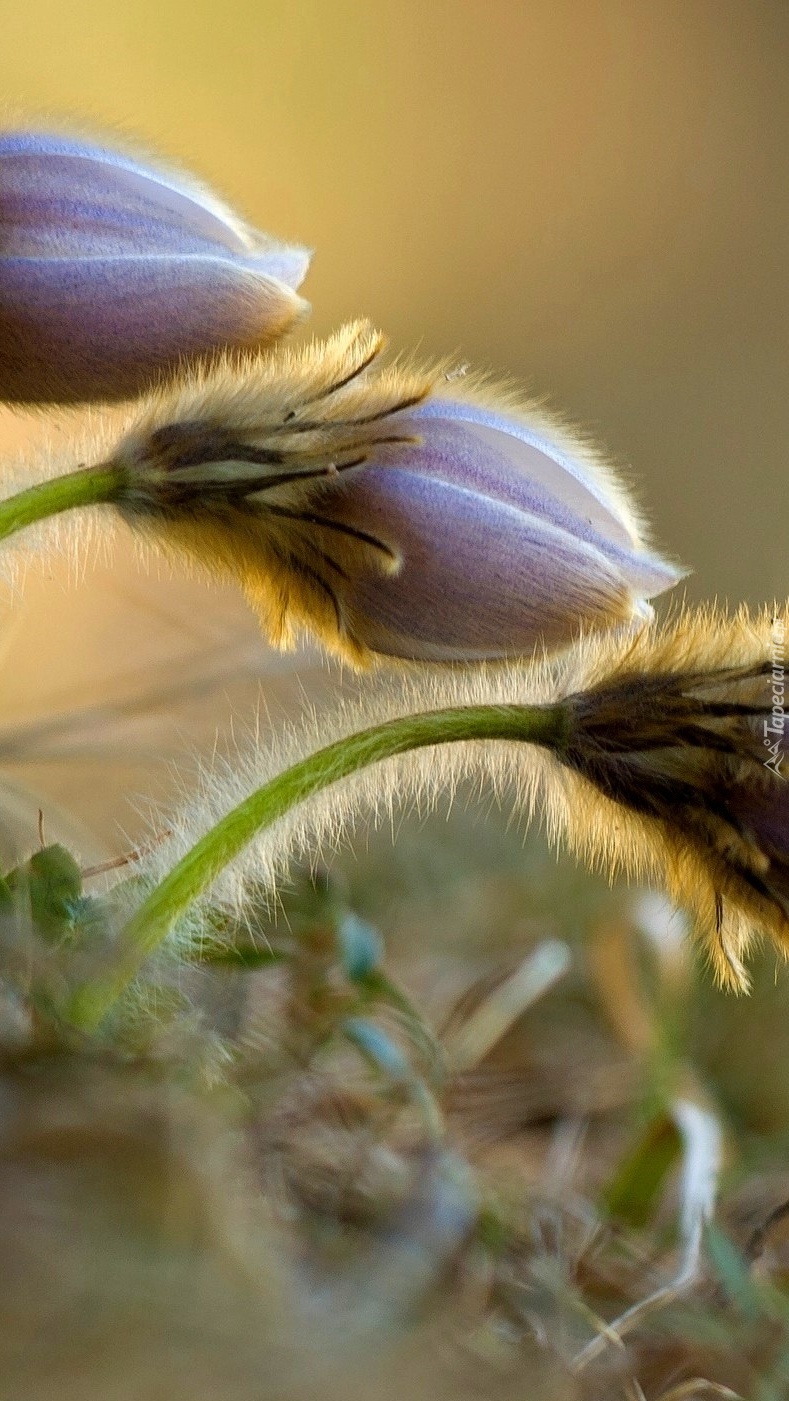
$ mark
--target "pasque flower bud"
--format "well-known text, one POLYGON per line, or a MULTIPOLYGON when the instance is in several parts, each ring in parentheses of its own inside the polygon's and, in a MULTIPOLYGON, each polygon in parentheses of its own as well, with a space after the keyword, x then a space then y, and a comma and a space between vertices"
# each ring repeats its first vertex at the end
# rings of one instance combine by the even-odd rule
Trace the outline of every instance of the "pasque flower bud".
POLYGON ((742 989, 749 985, 743 958, 759 934, 769 933, 785 956, 789 951, 789 802, 787 798, 783 655, 789 620, 789 604, 751 615, 744 609, 731 618, 709 609, 683 613, 664 630, 645 629, 620 656, 607 638, 590 639, 570 660, 567 681, 581 687, 567 698, 570 714, 566 744, 556 755, 567 774, 583 781, 560 787, 552 817, 557 829, 565 827, 580 853, 613 869, 659 876, 676 901, 694 911, 706 952, 721 984, 742 989))
POLYGON ((431 396, 411 411, 405 425, 415 441, 400 448, 392 464, 372 462, 358 477, 331 484, 326 493, 339 520, 380 533, 393 544, 403 565, 392 579, 369 571, 356 578, 349 608, 357 634, 373 652, 440 662, 528 653, 536 646, 561 647, 583 626, 594 629, 651 617, 648 599, 674 586, 682 572, 645 548, 631 503, 612 472, 558 429, 533 421, 487 388, 441 381, 434 386, 431 396))
POLYGON ((251 350, 272 341, 305 312, 306 304, 295 294, 310 261, 305 250, 278 243, 250 229, 192 177, 148 165, 126 153, 91 142, 45 132, 15 131, 0 135, 0 400, 19 402, 73 402, 133 396, 181 364, 224 348, 251 350))
POLYGON ((640 883, 653 882, 693 916, 693 927, 720 983, 733 989, 748 988, 746 957, 751 946, 764 935, 789 959, 789 810, 784 665, 789 603, 753 614, 744 608, 731 617, 711 607, 680 611, 664 625, 653 619, 632 637, 617 629, 590 633, 557 656, 480 665, 410 667, 373 676, 352 701, 317 714, 274 744, 256 739, 236 765, 221 764, 192 803, 168 819, 169 845, 152 847, 144 879, 157 887, 134 917, 136 946, 150 949, 150 920, 157 920, 160 939, 195 897, 242 911, 244 889, 274 889, 296 856, 337 842, 361 814, 380 816, 417 805, 422 812, 442 793, 454 794, 461 783, 488 781, 500 801, 528 819, 539 812, 551 840, 563 840, 589 864, 640 883), (183 857, 185 877, 170 884, 174 861, 183 857), (181 902, 175 915, 168 904, 175 889, 181 902), (195 882, 195 868, 203 862, 204 880, 195 882))
POLYGON ((130 523, 154 532, 165 545, 185 548, 200 564, 238 577, 275 644, 289 645, 298 626, 318 634, 329 646, 360 662, 377 653, 413 660, 455 661, 516 655, 566 645, 580 629, 604 628, 650 616, 645 600, 673 586, 681 573, 645 547, 632 505, 611 470, 560 432, 534 426, 527 416, 486 389, 444 375, 376 365, 383 338, 364 324, 347 327, 326 344, 222 367, 188 381, 175 395, 155 397, 109 459, 125 479, 117 504, 130 523))

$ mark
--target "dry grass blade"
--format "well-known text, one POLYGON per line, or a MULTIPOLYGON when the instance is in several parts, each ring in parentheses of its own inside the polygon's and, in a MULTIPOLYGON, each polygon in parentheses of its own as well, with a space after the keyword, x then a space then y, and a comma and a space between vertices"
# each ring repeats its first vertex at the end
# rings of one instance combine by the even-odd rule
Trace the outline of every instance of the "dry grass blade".
POLYGON ((446 1051, 448 1066, 453 1073, 460 1073, 470 1069, 481 1061, 504 1036, 523 1013, 553 987, 569 970, 572 961, 569 947, 561 941, 552 939, 543 942, 523 961, 512 975, 496 987, 484 1001, 468 1018, 449 1043, 446 1051))
POLYGON ((590 1341, 577 1355, 572 1365, 574 1372, 579 1373, 601 1354, 614 1338, 619 1342, 647 1319, 654 1312, 674 1302, 698 1279, 704 1228, 711 1218, 714 1208, 722 1154, 722 1132, 718 1119, 708 1110, 688 1100, 677 1099, 672 1106, 672 1113, 683 1141, 680 1229, 681 1252, 679 1269, 670 1282, 638 1302, 610 1323, 605 1331, 590 1341))
POLYGON ((723 1385, 700 1378, 693 1378, 664 1393, 658 1399, 658 1401, 713 1401, 745 1401, 741 1394, 723 1385))

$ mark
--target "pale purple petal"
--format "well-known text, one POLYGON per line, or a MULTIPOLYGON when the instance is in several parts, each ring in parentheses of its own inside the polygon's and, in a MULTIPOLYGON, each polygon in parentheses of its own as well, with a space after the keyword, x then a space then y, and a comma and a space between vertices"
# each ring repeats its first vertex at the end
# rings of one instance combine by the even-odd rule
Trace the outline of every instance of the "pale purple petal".
POLYGON ((307 250, 278 242, 248 228, 212 194, 179 173, 146 168, 126 154, 45 134, 24 132, 0 135, 0 256, 99 256, 175 252, 226 252, 235 256, 272 260, 264 270, 296 289, 304 278, 311 258, 307 250))
POLYGON ((3 256, 107 256, 150 252, 217 251, 245 253, 249 246, 237 231, 191 197, 155 175, 91 150, 52 152, 50 148, 16 151, 0 140, 0 246, 3 256))
POLYGON ((291 324, 305 305, 287 285, 226 260, 208 257, 141 257, 79 260, 17 259, 0 260, 0 396, 11 401, 116 397, 132 394, 183 359, 206 355, 232 344, 239 348, 258 346, 291 324))
POLYGON ((683 572, 636 545, 612 507, 600 504, 590 490, 555 456, 549 455, 549 445, 539 448, 498 428, 466 420, 462 413, 453 413, 458 406, 440 400, 428 402, 411 415, 411 425, 422 441, 399 451, 395 470, 418 472, 463 488, 476 495, 507 503, 539 521, 546 521, 573 538, 583 541, 606 557, 634 591, 650 598, 676 585, 683 572), (453 409, 452 419, 445 411, 453 409))
POLYGON ((635 533, 605 482, 600 480, 589 464, 565 451, 515 415, 442 395, 426 402, 413 412, 421 433, 427 431, 424 420, 464 424, 469 440, 464 452, 465 470, 473 473, 475 463, 484 463, 490 472, 496 463, 502 491, 517 504, 518 483, 520 478, 545 487, 559 500, 601 535, 624 546, 636 544, 635 533))
POLYGON ((85 141, 39 132, 12 132, 0 136, 0 399, 22 402, 116 398, 137 393, 159 375, 192 358, 226 348, 252 349, 271 342, 306 311, 306 304, 294 294, 307 269, 310 254, 252 231, 215 197, 186 175, 149 168, 129 155, 85 141))
POLYGON ((308 271, 312 255, 310 250, 299 246, 281 243, 270 240, 261 246, 258 252, 247 256, 246 261, 249 266, 258 268, 261 272, 265 271, 268 276, 276 278, 295 290, 300 287, 308 271))
POLYGON ((403 566, 394 577, 361 570, 343 591, 343 599, 357 635, 376 652, 417 659, 450 660, 501 656, 527 652, 544 643, 550 648, 566 644, 582 625, 598 626, 626 620, 634 610, 627 577, 599 550, 549 520, 503 501, 419 473, 412 468, 402 470, 398 467, 371 466, 327 491, 324 509, 330 508, 332 516, 377 535, 400 552, 403 566))

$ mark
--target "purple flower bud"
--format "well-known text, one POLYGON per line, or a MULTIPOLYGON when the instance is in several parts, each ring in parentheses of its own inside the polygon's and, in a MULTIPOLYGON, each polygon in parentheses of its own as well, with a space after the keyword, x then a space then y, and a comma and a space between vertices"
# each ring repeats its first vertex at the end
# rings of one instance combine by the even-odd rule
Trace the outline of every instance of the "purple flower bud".
POLYGON ((143 165, 130 155, 81 140, 48 133, 19 131, 0 135, 0 399, 16 402, 72 402, 133 396, 179 364, 224 349, 258 348, 284 332, 307 308, 295 292, 306 272, 310 256, 305 250, 281 244, 251 230, 209 192, 188 176, 143 165))
POLYGON ((581 630, 607 628, 651 616, 647 600, 675 585, 682 572, 647 549, 625 491, 610 468, 555 427, 544 429, 486 391, 465 382, 460 392, 431 373, 378 365, 383 339, 364 322, 347 326, 326 344, 223 368, 184 384, 170 400, 157 395, 110 457, 124 483, 116 502, 127 520, 192 553, 203 565, 239 578, 274 642, 288 646, 302 626, 357 662, 377 653, 413 660, 448 662, 514 656, 566 646, 581 630))
POLYGON ((412 659, 444 661, 492 658, 565 645, 581 627, 594 628, 651 616, 646 600, 673 587, 683 572, 644 548, 628 498, 611 472, 578 448, 558 446, 514 413, 486 406, 473 392, 470 399, 434 396, 398 420, 398 433, 415 435, 414 445, 404 445, 388 460, 369 459, 363 470, 325 486, 321 506, 346 525, 377 535, 396 553, 400 566, 396 573, 360 569, 343 593, 351 633, 371 651, 412 659))

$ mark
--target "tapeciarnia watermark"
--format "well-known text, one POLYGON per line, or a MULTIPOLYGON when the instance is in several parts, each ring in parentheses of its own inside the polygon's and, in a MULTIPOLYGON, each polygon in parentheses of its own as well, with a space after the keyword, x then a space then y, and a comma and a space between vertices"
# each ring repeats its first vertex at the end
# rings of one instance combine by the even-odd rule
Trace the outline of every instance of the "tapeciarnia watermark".
POLYGON ((769 717, 764 722, 764 745, 769 751, 769 757, 763 762, 780 777, 785 777, 781 768, 784 756, 783 745, 786 720, 785 701, 785 655, 786 631, 784 619, 774 618, 772 626, 770 653, 771 669, 772 707, 769 717))

